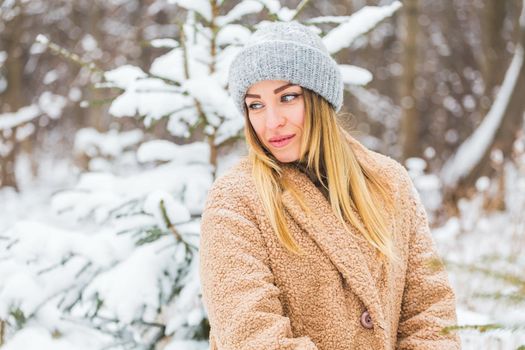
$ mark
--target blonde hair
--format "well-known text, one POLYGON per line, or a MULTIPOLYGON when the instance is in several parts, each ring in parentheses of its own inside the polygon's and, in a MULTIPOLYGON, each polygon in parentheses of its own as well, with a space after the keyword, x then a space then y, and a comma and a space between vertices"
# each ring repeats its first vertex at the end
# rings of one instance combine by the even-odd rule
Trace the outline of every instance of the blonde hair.
MULTIPOLYGON (((387 204, 387 208, 393 208, 393 200, 389 193, 387 179, 367 168, 365 164, 359 162, 344 134, 342 127, 338 123, 336 113, 331 105, 323 98, 311 90, 303 88, 305 108, 305 118, 301 143, 299 161, 307 163, 307 168, 312 170, 323 187, 327 190, 330 204, 336 216, 349 232, 347 221, 359 231, 382 258, 392 261, 397 259, 393 247, 393 238, 388 226, 387 212, 381 203, 387 204)), ((273 156, 259 140, 250 122, 246 111, 245 135, 249 151, 249 158, 253 166, 253 175, 256 189, 272 227, 281 243, 292 253, 302 254, 301 249, 293 238, 287 226, 281 196, 283 191, 289 190, 305 211, 309 210, 297 190, 283 180, 281 163, 273 156)))

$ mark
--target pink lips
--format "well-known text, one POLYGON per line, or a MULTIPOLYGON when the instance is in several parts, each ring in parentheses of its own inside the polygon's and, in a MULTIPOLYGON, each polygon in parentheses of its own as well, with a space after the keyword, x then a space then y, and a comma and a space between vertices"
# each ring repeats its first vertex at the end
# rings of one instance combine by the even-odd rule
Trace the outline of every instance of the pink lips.
POLYGON ((279 148, 283 147, 290 143, 295 135, 296 134, 291 134, 293 135, 288 135, 284 136, 274 137, 269 140, 270 144, 272 144, 272 146, 279 148))

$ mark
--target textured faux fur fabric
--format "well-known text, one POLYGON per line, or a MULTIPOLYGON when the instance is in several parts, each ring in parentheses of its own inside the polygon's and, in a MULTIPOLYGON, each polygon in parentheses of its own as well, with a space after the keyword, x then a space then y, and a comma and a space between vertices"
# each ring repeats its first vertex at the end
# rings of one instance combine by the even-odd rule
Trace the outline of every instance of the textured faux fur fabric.
POLYGON ((211 350, 314 350, 389 349, 448 350, 461 349, 458 335, 441 333, 442 327, 456 325, 455 298, 444 267, 428 266, 429 259, 439 260, 421 201, 405 168, 393 159, 370 150, 348 135, 348 139, 359 160, 390 179, 397 209, 390 215, 395 244, 401 264, 381 264, 369 243, 355 230, 347 232, 332 211, 329 202, 304 172, 293 166, 285 166, 284 176, 303 194, 311 213, 307 215, 289 192, 284 192, 282 198, 291 232, 305 254, 301 256, 291 254, 281 245, 272 229, 258 197, 251 176, 251 167, 246 157, 217 180, 210 191, 202 218, 200 252, 200 272, 203 301, 208 314, 211 328, 210 339, 211 350))

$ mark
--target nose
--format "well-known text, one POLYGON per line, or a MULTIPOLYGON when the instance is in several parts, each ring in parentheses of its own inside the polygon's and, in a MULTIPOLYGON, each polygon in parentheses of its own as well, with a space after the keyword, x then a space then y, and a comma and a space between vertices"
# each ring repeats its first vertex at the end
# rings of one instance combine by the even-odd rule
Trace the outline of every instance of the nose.
POLYGON ((280 111, 279 108, 272 107, 268 107, 270 108, 267 108, 266 123, 266 128, 269 129, 274 129, 284 125, 286 123, 286 119, 283 114, 283 111, 280 111))

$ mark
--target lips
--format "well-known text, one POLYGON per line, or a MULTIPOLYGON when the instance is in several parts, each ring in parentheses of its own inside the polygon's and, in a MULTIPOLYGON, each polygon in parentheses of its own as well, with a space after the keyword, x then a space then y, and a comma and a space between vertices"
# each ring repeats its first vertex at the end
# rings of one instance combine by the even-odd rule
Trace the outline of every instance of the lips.
POLYGON ((287 135, 275 137, 269 139, 269 142, 281 142, 287 139, 289 139, 296 135, 294 134, 290 135, 287 135))
POLYGON ((285 135, 281 136, 273 137, 269 139, 269 143, 274 147, 276 148, 280 148, 284 147, 290 143, 293 139, 295 136, 295 134, 291 134, 293 135, 285 135))

